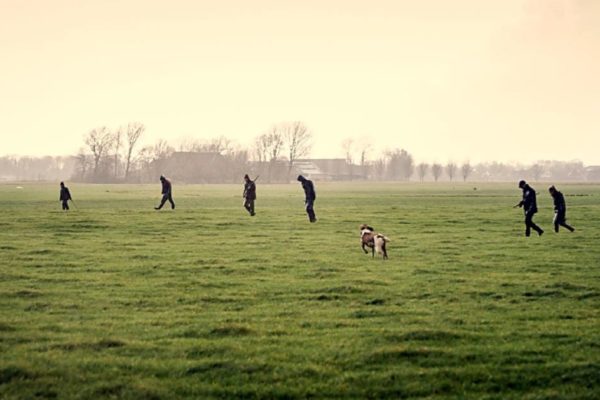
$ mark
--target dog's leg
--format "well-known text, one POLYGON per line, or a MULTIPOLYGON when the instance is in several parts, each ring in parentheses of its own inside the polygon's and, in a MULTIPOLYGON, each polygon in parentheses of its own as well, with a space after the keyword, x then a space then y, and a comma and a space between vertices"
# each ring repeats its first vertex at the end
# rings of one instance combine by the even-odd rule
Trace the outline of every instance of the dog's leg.
POLYGON ((368 254, 368 252, 365 247, 365 242, 362 242, 361 246, 364 253, 367 254, 368 254))
POLYGON ((382 247, 383 255, 383 259, 388 259, 386 248, 385 240, 382 247))
POLYGON ((374 258, 375 252, 375 244, 374 242, 372 249, 372 258, 374 258))

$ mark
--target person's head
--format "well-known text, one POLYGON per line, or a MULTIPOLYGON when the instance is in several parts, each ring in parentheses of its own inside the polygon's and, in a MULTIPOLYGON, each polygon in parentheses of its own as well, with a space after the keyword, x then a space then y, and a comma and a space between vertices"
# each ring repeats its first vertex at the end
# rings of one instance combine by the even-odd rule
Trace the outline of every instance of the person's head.
POLYGON ((244 175, 244 179, 246 182, 250 181, 250 179, 248 175, 246 174, 244 175))
POLYGON ((557 191, 557 190, 554 185, 551 185, 548 189, 549 193, 552 195, 554 195, 557 191))
POLYGON ((305 180, 305 179, 302 175, 298 175, 297 180, 298 181, 300 181, 301 182, 305 180))
POLYGON ((159 179, 160 181, 164 181, 165 179, 165 178, 162 174, 159 179))
POLYGON ((64 182, 61 181, 60 184, 61 187, 64 187, 64 182))
POLYGON ((522 189, 527 185, 526 181, 524 180, 520 180, 518 184, 518 187, 522 189))

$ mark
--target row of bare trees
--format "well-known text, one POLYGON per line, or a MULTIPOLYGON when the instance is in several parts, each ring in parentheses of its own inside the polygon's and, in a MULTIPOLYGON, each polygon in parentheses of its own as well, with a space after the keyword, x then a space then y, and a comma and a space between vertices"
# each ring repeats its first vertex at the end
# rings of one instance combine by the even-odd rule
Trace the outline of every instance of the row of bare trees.
POLYGON ((466 162, 459 166, 453 162, 449 162, 445 165, 437 163, 427 164, 429 163, 420 162, 416 168, 419 181, 423 182, 430 172, 432 178, 436 182, 445 174, 449 181, 453 181, 459 173, 463 181, 467 181, 473 172, 473 168, 469 162, 466 162))
POLYGON ((122 127, 112 130, 104 126, 92 130, 83 138, 87 149, 82 147, 76 157, 77 161, 77 171, 75 177, 81 180, 87 180, 96 182, 119 181, 129 181, 133 163, 137 161, 135 152, 136 146, 145 129, 143 124, 134 122, 122 127))
MULTIPOLYGON (((114 129, 103 127, 96 128, 84 135, 84 143, 77 155, 70 157, 0 157, 0 180, 55 180, 70 179, 91 182, 153 182, 162 172, 177 177, 183 181, 208 182, 223 182, 238 181, 241 174, 250 173, 261 175, 262 182, 288 182, 302 160, 310 156, 314 136, 301 120, 276 124, 255 137, 250 148, 244 148, 224 136, 220 136, 202 140, 193 138, 185 139, 176 147, 161 138, 152 145, 143 145, 145 128, 143 124, 134 122, 114 129)), ((412 180, 425 181, 506 181, 524 178, 532 180, 577 181, 595 179, 581 162, 541 161, 532 165, 505 164, 496 162, 473 164, 466 162, 459 164, 451 161, 446 163, 417 163, 412 155, 405 149, 387 150, 379 155, 372 155, 373 149, 368 138, 355 139, 349 138, 340 143, 345 159, 322 161, 321 169, 329 172, 330 179, 408 181, 412 180)))
POLYGON ((71 176, 76 164, 76 159, 72 156, 50 156, 36 157, 24 156, 20 157, 16 156, 4 156, 0 158, 0 181, 54 181, 66 179, 71 176))
MULTIPOLYGON (((250 151, 242 148, 226 137, 220 136, 205 140, 189 138, 182 141, 177 149, 161 138, 153 145, 140 147, 139 142, 145 130, 144 124, 133 123, 114 129, 100 127, 92 130, 84 136, 85 147, 82 147, 76 157, 76 166, 73 178, 80 181, 99 182, 142 182, 152 180, 171 164, 183 168, 187 167, 182 162, 183 157, 179 156, 177 160, 170 162, 175 153, 211 154, 219 157, 218 162, 212 161, 214 168, 239 171, 249 170, 249 160, 256 161, 255 173, 266 175, 266 180, 288 180, 296 160, 309 156, 312 146, 312 134, 306 125, 300 121, 278 123, 255 138, 253 147, 250 151), (283 161, 287 166, 287 173, 284 177, 278 170, 283 161)), ((219 175, 226 181, 227 171, 210 171, 212 181, 219 180, 219 175)))
POLYGON ((267 181, 272 180, 277 163, 284 159, 287 163, 287 179, 289 179, 296 161, 309 155, 312 147, 312 134, 304 123, 300 121, 294 121, 292 122, 285 122, 274 125, 266 132, 256 137, 254 141, 254 160, 258 162, 258 173, 267 173, 267 181))

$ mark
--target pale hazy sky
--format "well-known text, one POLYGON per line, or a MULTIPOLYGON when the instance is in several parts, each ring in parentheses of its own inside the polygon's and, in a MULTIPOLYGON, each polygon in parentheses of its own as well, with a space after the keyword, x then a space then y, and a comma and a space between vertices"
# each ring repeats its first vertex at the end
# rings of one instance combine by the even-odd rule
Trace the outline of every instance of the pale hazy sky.
POLYGON ((589 164, 600 164, 600 0, 179 0, 0 0, 0 154, 62 155, 76 152, 83 144, 83 135, 96 126, 116 127, 131 121, 143 122, 147 127, 144 145, 162 137, 174 143, 185 137, 207 138, 224 134, 245 146, 278 121, 303 120, 315 134, 314 156, 342 156, 341 143, 345 137, 367 138, 380 147, 405 147, 420 161, 494 160, 531 162, 540 159, 581 160, 589 164))

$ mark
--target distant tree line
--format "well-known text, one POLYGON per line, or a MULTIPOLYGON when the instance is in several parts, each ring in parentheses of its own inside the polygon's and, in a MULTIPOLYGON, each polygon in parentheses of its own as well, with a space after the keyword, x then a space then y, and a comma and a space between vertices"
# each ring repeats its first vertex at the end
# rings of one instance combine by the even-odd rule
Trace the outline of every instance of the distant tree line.
POLYGON ((47 156, 42 157, 16 156, 4 156, 0 158, 0 181, 56 181, 70 178, 75 170, 76 160, 74 156, 57 157, 47 156))
MULTIPOLYGON (((32 180, 47 181, 68 180, 97 183, 138 183, 155 182, 162 173, 177 181, 193 183, 219 183, 238 182, 245 173, 260 175, 262 182, 289 182, 301 170, 300 165, 310 164, 313 134, 301 120, 276 124, 255 137, 250 148, 244 148, 222 135, 204 140, 189 138, 176 147, 161 138, 151 145, 142 145, 145 129, 143 124, 135 122, 113 129, 104 126, 93 129, 84 135, 82 146, 76 155, 63 157, 24 157, 8 156, 0 157, 0 180, 32 180)), ((469 162, 457 163, 450 161, 443 163, 417 162, 411 153, 404 149, 387 150, 371 158, 372 147, 368 139, 357 140, 349 138, 341 142, 344 159, 320 160, 317 164, 328 173, 326 179, 337 180, 419 181, 515 181, 523 178, 534 181, 575 181, 600 180, 600 170, 592 171, 578 161, 542 161, 529 165, 490 162, 473 164, 469 162)))

